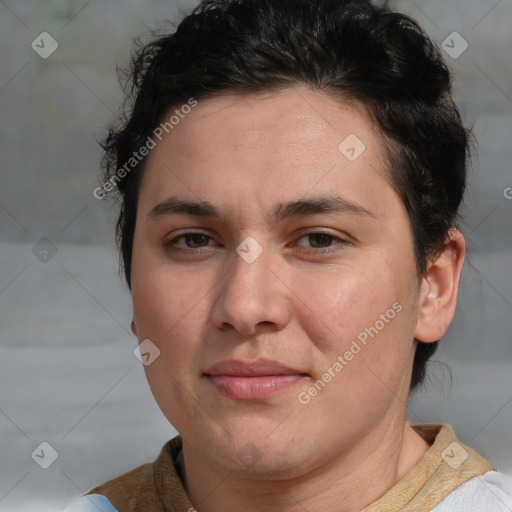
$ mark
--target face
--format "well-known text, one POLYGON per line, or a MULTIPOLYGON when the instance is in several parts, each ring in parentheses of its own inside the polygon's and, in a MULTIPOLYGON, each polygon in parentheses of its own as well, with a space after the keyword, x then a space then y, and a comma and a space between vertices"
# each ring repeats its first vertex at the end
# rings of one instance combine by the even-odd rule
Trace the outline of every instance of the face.
POLYGON ((218 468, 255 474, 296 475, 328 462, 337 455, 349 455, 353 446, 395 422, 404 421, 414 350, 413 339, 418 316, 418 280, 409 221, 403 205, 387 179, 384 145, 362 110, 302 87, 265 95, 216 97, 200 101, 151 151, 140 190, 131 269, 135 328, 140 342, 149 338, 161 354, 145 368, 149 383, 160 408, 184 439, 184 446, 218 468))

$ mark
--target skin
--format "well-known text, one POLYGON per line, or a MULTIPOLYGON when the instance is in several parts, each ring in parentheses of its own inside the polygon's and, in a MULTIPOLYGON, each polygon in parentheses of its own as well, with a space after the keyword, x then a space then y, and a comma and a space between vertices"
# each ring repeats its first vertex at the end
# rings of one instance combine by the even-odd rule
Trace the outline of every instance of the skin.
POLYGON ((184 439, 180 462, 185 487, 197 511, 356 511, 375 501, 413 468, 430 447, 405 421, 416 338, 428 342, 441 338, 453 318, 459 278, 465 250, 463 237, 456 229, 450 232, 445 249, 422 276, 417 275, 408 215, 386 176, 384 144, 362 109, 300 86, 265 95, 219 96, 203 100, 151 151, 140 191, 133 248, 132 281, 135 332, 139 341, 150 339, 161 351, 159 358, 145 368, 150 387, 162 411, 184 439), (251 361, 267 357, 299 370, 304 375, 295 385, 261 401, 234 400, 219 393, 204 373, 211 365, 230 358, 251 361), (403 308, 306 405, 297 400, 350 348, 352 341, 397 302, 403 308), (267 217, 279 203, 328 196, 341 197, 366 209, 368 215, 347 211, 301 215, 276 221, 267 217), (227 215, 222 219, 172 213, 151 214, 153 208, 171 196, 192 201, 207 201, 227 215), (349 134, 356 134, 367 149, 351 163, 337 148, 349 134), (251 235, 264 251, 250 264, 240 257, 235 248, 251 235), (258 459, 255 464, 244 464, 239 457, 248 451, 258 459), (205 237, 177 237, 191 231, 202 233, 205 237))

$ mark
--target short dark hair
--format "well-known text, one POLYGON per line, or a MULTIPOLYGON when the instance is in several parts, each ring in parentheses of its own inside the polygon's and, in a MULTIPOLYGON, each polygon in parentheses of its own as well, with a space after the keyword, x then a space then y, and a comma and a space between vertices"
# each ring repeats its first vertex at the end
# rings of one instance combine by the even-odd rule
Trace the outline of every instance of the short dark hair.
MULTIPOLYGON (((458 110, 451 97, 451 75, 437 48, 414 20, 402 13, 393 12, 386 4, 378 6, 367 0, 205 0, 180 22, 175 30, 135 49, 127 81, 125 114, 110 130, 104 143, 104 180, 112 180, 118 171, 146 141, 171 109, 185 103, 192 97, 196 100, 225 93, 248 94, 277 91, 301 84, 345 102, 355 102, 363 106, 379 128, 387 151, 389 181, 403 202, 409 217, 419 278, 424 274, 429 260, 437 255, 445 245, 449 229, 455 226, 465 187, 470 132, 463 127, 458 110)), ((142 158, 124 178, 116 180, 121 203, 117 227, 117 236, 126 281, 131 289, 131 261, 139 188, 146 158, 142 158)), ((418 340, 410 389, 423 382, 428 360, 437 348, 437 343, 423 343, 418 340)))

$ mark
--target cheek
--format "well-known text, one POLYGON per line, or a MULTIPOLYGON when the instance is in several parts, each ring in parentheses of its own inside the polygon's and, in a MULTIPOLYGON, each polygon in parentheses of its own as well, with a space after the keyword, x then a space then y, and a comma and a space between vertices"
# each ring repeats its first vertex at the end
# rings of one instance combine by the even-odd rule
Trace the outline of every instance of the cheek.
POLYGON ((170 371, 186 375, 188 363, 198 349, 201 338, 201 334, 205 321, 207 298, 201 296, 204 294, 187 288, 179 293, 175 293, 184 287, 174 286, 174 282, 160 280, 157 287, 146 286, 142 289, 133 288, 133 296, 134 316, 136 320, 139 341, 149 338, 161 351, 160 363, 165 363, 170 371))
POLYGON ((147 379, 156 401, 165 415, 177 430, 184 432, 192 431, 194 419, 200 414, 195 396, 194 386, 198 375, 197 359, 201 352, 201 336, 207 313, 208 295, 204 296, 206 289, 199 285, 199 280, 176 272, 166 272, 153 265, 139 265, 143 260, 134 261, 135 276, 132 285, 133 308, 139 342, 148 338, 160 349, 160 354, 150 365, 144 366, 147 379))
POLYGON ((135 322, 139 341, 149 339, 160 349, 160 355, 156 361, 145 368, 152 388, 161 380, 167 380, 172 384, 174 378, 185 385, 193 374, 193 358, 198 351, 203 327, 205 322, 206 308, 209 299, 207 291, 213 287, 206 277, 200 273, 174 269, 170 271, 169 266, 164 263, 156 261, 141 251, 134 254, 132 269, 132 297, 135 322))
POLYGON ((208 277, 207 273, 194 270, 180 269, 173 267, 153 251, 138 250, 134 249, 132 269, 132 298, 135 318, 139 333, 139 338, 143 335, 147 337, 159 337, 180 328, 180 324, 187 316, 196 314, 197 309, 207 296, 207 292, 214 284, 213 279, 208 277))
POLYGON ((378 273, 369 264, 363 265, 340 266, 329 273, 302 274, 297 275, 295 281, 290 285, 299 300, 295 302, 297 306, 297 319, 311 340, 318 340, 319 347, 328 351, 341 350, 367 328, 371 326, 379 319, 379 315, 386 312, 399 298, 399 283, 393 281, 389 272, 378 273))
POLYGON ((413 342, 415 306, 410 289, 413 273, 395 271, 392 265, 374 264, 367 258, 364 266, 341 268, 331 275, 298 276, 295 285, 299 299, 296 318, 307 337, 315 346, 317 364, 313 376, 313 384, 317 379, 332 382, 322 393, 328 402, 337 404, 346 410, 359 406, 354 404, 372 403, 376 411, 381 410, 390 389, 398 389, 411 363, 413 342))

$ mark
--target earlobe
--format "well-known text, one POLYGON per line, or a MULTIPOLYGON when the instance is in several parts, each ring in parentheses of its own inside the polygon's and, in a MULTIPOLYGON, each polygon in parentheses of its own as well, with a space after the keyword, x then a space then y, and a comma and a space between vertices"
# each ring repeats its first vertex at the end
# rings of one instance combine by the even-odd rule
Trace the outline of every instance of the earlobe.
POLYGON ((438 341, 446 332, 453 319, 455 313, 460 277, 464 261, 466 250, 465 240, 461 232, 453 227, 449 232, 444 249, 429 266, 422 280, 419 304, 419 312, 415 335, 415 339, 425 343, 438 341))

